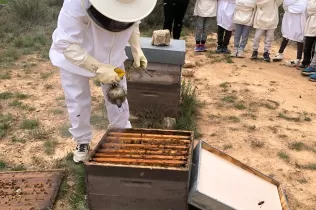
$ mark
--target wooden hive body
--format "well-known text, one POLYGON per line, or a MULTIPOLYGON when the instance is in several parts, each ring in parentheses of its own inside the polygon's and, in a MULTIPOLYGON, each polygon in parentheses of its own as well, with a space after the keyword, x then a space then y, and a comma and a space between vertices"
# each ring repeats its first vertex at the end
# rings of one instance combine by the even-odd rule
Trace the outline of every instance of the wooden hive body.
POLYGON ((131 53, 130 46, 126 46, 126 53, 128 58, 124 65, 127 72, 127 89, 128 96, 127 96, 131 112, 141 111, 145 109, 158 110, 164 113, 166 117, 171 117, 176 118, 179 114, 181 83, 181 74, 182 66, 185 62, 185 40, 172 40, 169 46, 152 46, 150 38, 141 37, 141 43, 142 49, 148 61, 148 65, 147 69, 153 77, 151 77, 144 72, 132 69, 131 65, 133 61, 133 57, 131 53), (140 77, 140 73, 143 75, 140 77))
POLYGON ((193 136, 191 132, 179 131, 168 131, 144 129, 112 129, 107 132, 91 154, 89 161, 85 163, 87 189, 89 208, 91 210, 181 210, 188 210, 188 205, 187 201, 190 179, 191 160, 193 148, 193 136), (161 159, 168 156, 163 151, 169 151, 171 156, 173 150, 169 148, 176 144, 177 139, 170 141, 175 135, 186 136, 186 145, 185 150, 174 149, 182 153, 173 153, 176 160, 179 154, 186 156, 180 161, 170 159, 161 159), (143 148, 138 141, 136 136, 132 137, 127 137, 141 133, 143 148), (161 139, 164 143, 159 146, 159 139, 156 135, 166 135, 161 139), (179 166, 181 161, 185 162, 185 166, 179 166), (135 163, 126 163, 123 161, 132 161, 135 163), (152 143, 150 138, 153 138, 156 143, 152 143), (165 166, 157 166, 160 164, 165 164, 165 166), (160 149, 154 149, 157 145, 160 149), (163 147, 169 147, 164 150, 163 147))

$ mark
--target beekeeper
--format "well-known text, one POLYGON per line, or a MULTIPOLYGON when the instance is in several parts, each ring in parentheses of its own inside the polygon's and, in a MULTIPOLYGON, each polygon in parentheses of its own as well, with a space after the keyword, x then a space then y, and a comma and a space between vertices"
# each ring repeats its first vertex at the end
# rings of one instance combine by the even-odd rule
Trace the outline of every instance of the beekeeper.
POLYGON ((278 52, 274 58, 274 61, 280 61, 284 59, 283 54, 285 49, 287 45, 290 40, 296 42, 297 42, 297 53, 296 60, 291 60, 286 64, 289 66, 299 66, 300 62, 302 58, 304 42, 304 30, 306 23, 307 15, 306 11, 308 0, 284 0, 283 7, 285 12, 282 21, 282 30, 283 40, 281 44, 280 48, 278 52))
POLYGON ((236 0, 218 0, 217 15, 217 23, 218 27, 217 31, 218 39, 218 46, 216 52, 219 53, 223 53, 228 54, 231 52, 228 48, 229 43, 231 38, 232 32, 235 29, 234 24, 234 18, 235 4, 236 0))
MULTIPOLYGON (((126 81, 124 67, 124 62, 127 57, 125 53, 125 47, 130 44, 134 61, 133 67, 147 67, 147 60, 142 51, 140 44, 140 37, 139 26, 140 20, 144 18, 150 14, 154 8, 157 0, 64 0, 58 19, 57 27, 53 33, 52 38, 53 42, 49 54, 52 64, 60 69, 60 73, 61 83, 64 91, 66 103, 72 127, 69 130, 77 144, 73 158, 75 162, 85 161, 88 156, 89 148, 89 144, 92 138, 92 128, 90 124, 91 106, 91 96, 89 83, 89 79, 96 77, 100 80, 104 97, 110 84, 114 83, 118 83, 126 88, 126 81)), ((116 105, 110 104, 105 96, 105 104, 109 121, 109 127, 130 128, 128 101, 124 102, 122 109, 118 109, 116 105)))

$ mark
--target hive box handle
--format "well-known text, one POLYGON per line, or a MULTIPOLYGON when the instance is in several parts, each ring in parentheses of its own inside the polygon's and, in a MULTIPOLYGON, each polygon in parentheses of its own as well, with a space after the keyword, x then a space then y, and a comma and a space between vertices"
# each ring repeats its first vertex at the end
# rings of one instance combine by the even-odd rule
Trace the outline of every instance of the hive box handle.
POLYGON ((152 187, 152 182, 137 181, 129 180, 121 180, 121 182, 120 180, 121 184, 133 186, 148 187, 152 187))

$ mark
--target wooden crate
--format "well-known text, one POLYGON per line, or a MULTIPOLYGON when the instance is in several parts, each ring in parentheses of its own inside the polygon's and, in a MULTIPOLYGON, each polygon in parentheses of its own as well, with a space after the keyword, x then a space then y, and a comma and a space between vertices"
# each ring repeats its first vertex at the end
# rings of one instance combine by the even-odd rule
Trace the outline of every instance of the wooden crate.
POLYGON ((289 210, 286 198, 281 185, 279 182, 246 165, 230 156, 216 149, 203 141, 200 141, 194 150, 193 163, 190 185, 190 190, 188 202, 192 205, 202 210, 210 210, 212 209, 221 210, 289 210))
POLYGON ((193 132, 183 131, 157 130, 147 129, 110 129, 106 133, 91 154, 89 160, 85 163, 87 194, 89 206, 89 210, 178 210, 188 210, 187 198, 189 190, 191 163, 193 148, 193 132))

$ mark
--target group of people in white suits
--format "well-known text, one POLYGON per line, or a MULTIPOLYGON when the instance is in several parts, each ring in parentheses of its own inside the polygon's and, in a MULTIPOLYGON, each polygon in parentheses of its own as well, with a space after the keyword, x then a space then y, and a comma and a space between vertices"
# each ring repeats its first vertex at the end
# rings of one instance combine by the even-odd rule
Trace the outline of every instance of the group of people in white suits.
POLYGON ((271 47, 274 40, 275 32, 279 23, 279 7, 282 5, 284 9, 281 28, 283 39, 279 50, 276 55, 271 59, 274 61, 279 61, 283 60, 284 51, 289 41, 297 42, 297 58, 286 62, 286 65, 296 67, 301 70, 307 75, 306 70, 311 78, 316 72, 316 59, 315 62, 315 70, 310 67, 313 56, 313 47, 316 40, 316 0, 196 0, 194 15, 197 17, 195 37, 196 42, 195 51, 200 52, 206 51, 205 42, 206 44, 208 30, 211 23, 211 18, 216 17, 218 29, 217 30, 218 39, 217 41, 218 45, 216 51, 218 53, 227 53, 234 57, 243 58, 245 48, 248 42, 250 32, 253 27, 255 31, 252 47, 253 50, 251 58, 258 59, 260 41, 262 36, 265 37, 264 41, 263 60, 271 62, 270 53, 271 47), (233 31, 235 32, 234 41, 234 47, 231 52, 228 48, 229 43, 233 31))

